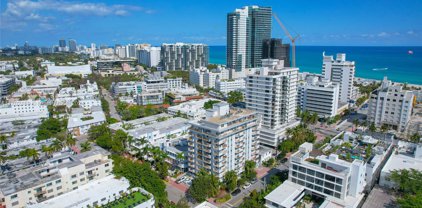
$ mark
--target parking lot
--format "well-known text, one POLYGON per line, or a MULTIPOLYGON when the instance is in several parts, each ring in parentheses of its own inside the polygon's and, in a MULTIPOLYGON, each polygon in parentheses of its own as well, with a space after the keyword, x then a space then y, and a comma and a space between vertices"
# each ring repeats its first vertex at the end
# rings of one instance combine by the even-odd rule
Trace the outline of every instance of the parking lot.
POLYGON ((166 185, 166 190, 168 194, 168 199, 173 202, 176 203, 182 198, 185 196, 187 191, 189 187, 189 181, 190 181, 191 184, 191 180, 180 180, 183 176, 182 176, 178 178, 179 180, 170 177, 169 176, 166 185))

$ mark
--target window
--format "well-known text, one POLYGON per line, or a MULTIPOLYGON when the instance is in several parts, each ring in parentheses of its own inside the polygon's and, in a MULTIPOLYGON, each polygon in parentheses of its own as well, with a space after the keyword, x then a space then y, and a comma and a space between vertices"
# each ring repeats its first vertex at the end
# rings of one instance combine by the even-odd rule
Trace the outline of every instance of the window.
POLYGON ((307 176, 306 179, 309 183, 310 182, 314 183, 314 178, 310 176, 307 176))
POLYGON ((298 169, 298 166, 294 164, 293 165, 293 169, 296 170, 298 169))
POLYGON ((333 183, 325 182, 325 187, 332 189, 334 189, 334 184, 333 183))
POLYGON ((48 187, 52 185, 51 181, 50 183, 47 183, 46 186, 48 187))
POLYGON ((323 187, 317 186, 315 184, 315 190, 321 192, 322 192, 323 189, 321 188, 323 187))
POLYGON ((336 198, 340 198, 341 195, 339 193, 335 192, 334 195, 336 198))
POLYGON ((19 202, 17 201, 15 202, 14 202, 10 205, 15 206, 19 204, 19 202))
POLYGON ((107 163, 106 162, 105 167, 109 167, 109 163, 107 163))
POLYGON ((59 190, 63 187, 61 186, 59 186, 55 189, 59 190))
POLYGON ((315 171, 310 169, 307 169, 307 174, 310 175, 314 176, 315 175, 315 171))
POLYGON ((306 173, 306 168, 299 166, 299 171, 303 173, 306 173))
POLYGON ((56 183, 56 184, 61 183, 61 180, 57 180, 56 183))
POLYGON ((306 183, 306 187, 312 189, 314 188, 314 185, 310 183, 306 183))
POLYGON ((84 175, 84 172, 80 172, 79 174, 80 176, 84 175))
POLYGON ((11 196, 11 199, 13 199, 17 198, 17 194, 15 194, 11 196))
POLYGON ((338 184, 342 184, 342 179, 340 178, 336 178, 336 183, 338 184))
POLYGON ((80 181, 81 182, 85 181, 85 178, 81 178, 80 181))
POLYGON ((333 195, 333 191, 332 191, 328 189, 324 189, 324 193, 332 196, 333 195))
POLYGON ((323 186, 323 181, 319 179, 315 179, 315 183, 319 185, 323 186))
POLYGON ((53 191, 53 189, 51 189, 47 191, 49 192, 47 193, 52 193, 53 191))
POLYGON ((72 184, 76 184, 77 182, 78 181, 73 181, 72 184))
POLYGON ((300 173, 299 173, 298 177, 301 179, 305 180, 305 175, 300 173))
POLYGON ((323 179, 324 178, 324 174, 319 172, 316 172, 316 178, 322 178, 323 179))
POLYGON ((333 182, 335 181, 335 177, 334 177, 330 175, 325 175, 325 179, 333 182))
POLYGON ((341 186, 337 185, 335 186, 335 190, 341 192, 341 186))
POLYGON ((77 175, 75 174, 71 176, 72 179, 77 177, 77 175))

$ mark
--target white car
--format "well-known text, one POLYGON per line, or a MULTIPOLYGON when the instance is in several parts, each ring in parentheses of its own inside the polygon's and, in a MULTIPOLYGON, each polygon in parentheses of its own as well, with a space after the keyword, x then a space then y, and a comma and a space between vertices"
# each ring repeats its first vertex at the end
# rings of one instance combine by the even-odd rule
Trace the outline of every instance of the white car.
POLYGON ((247 189, 252 185, 250 183, 246 183, 243 187, 243 189, 247 189))

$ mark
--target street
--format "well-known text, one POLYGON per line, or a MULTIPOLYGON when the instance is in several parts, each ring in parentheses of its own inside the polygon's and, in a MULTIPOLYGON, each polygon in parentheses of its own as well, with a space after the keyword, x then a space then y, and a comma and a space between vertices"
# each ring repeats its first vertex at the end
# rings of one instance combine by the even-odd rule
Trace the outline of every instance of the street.
POLYGON ((111 99, 111 96, 108 90, 107 90, 102 87, 101 86, 101 91, 104 98, 109 104, 110 116, 113 118, 118 119, 116 120, 121 121, 121 117, 120 116, 117 112, 116 109, 116 105, 114 101, 114 100, 111 99))

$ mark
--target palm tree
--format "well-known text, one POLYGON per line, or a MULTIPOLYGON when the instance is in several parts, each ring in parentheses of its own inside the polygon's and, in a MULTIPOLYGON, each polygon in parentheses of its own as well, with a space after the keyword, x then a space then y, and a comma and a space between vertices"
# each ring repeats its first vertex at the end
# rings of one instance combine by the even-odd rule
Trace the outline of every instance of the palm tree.
POLYGON ((61 141, 57 139, 55 139, 50 146, 54 151, 59 151, 63 149, 63 145, 62 141, 61 141))
POLYGON ((71 135, 67 137, 64 142, 67 147, 70 147, 75 145, 76 144, 76 140, 77 139, 73 138, 71 135))
POLYGON ((54 151, 52 147, 50 146, 42 145, 41 150, 43 152, 44 152, 46 157, 49 158, 52 154, 54 151))
POLYGON ((179 166, 182 160, 183 161, 185 158, 184 153, 182 152, 178 153, 176 156, 176 160, 177 166, 179 166))
POLYGON ((29 148, 24 150, 20 152, 19 151, 19 155, 22 157, 26 157, 28 161, 31 157, 33 162, 34 161, 35 161, 39 159, 39 154, 37 150, 32 148, 29 148))
POLYGON ((84 142, 80 144, 81 148, 81 151, 84 152, 89 151, 91 149, 91 145, 90 145, 89 141, 85 141, 87 142, 84 142))

